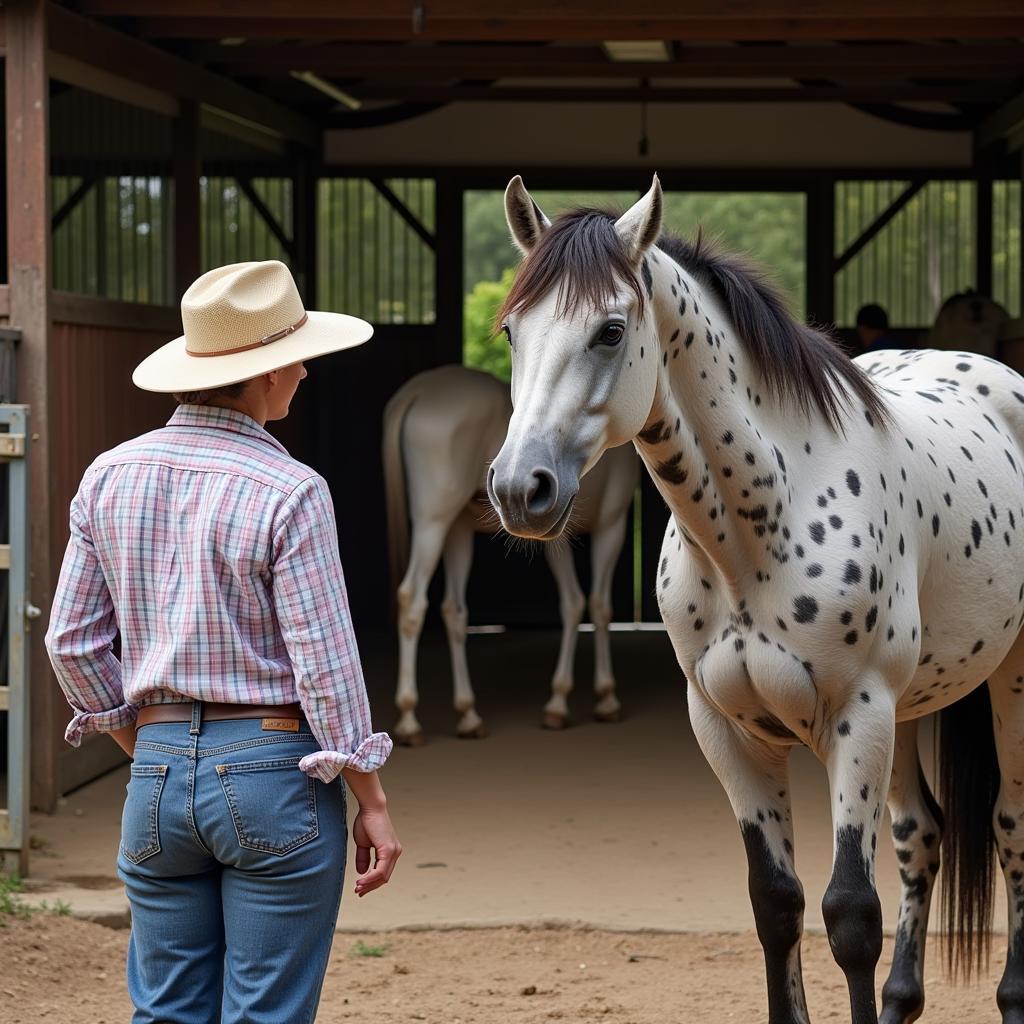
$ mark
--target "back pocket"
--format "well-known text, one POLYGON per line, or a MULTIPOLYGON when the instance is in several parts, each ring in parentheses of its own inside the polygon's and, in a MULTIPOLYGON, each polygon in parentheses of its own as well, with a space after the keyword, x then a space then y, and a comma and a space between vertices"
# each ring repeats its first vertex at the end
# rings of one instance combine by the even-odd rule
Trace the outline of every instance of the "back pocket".
POLYGON ((280 856, 316 838, 319 832, 316 802, 315 780, 298 770, 299 756, 286 758, 234 764, 219 764, 217 770, 239 843, 243 848, 280 856))
POLYGON ((161 848, 159 834, 159 805, 167 770, 167 765, 139 765, 133 763, 122 818, 122 832, 121 853, 132 863, 137 864, 159 852, 161 848))

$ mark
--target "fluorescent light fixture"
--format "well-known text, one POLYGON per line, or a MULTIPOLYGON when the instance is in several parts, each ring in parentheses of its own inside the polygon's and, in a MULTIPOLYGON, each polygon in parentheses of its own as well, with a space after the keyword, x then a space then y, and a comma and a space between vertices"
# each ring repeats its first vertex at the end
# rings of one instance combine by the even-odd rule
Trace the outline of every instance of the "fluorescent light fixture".
POLYGON ((362 106, 362 102, 311 71, 291 70, 290 75, 342 104, 351 110, 359 110, 362 106))
POLYGON ((622 62, 667 62, 673 58, 668 43, 662 40, 628 40, 626 41, 604 41, 602 45, 609 58, 613 61, 622 62))
POLYGON ((247 41, 245 37, 226 37, 219 40, 219 45, 226 47, 235 47, 243 45, 247 41))

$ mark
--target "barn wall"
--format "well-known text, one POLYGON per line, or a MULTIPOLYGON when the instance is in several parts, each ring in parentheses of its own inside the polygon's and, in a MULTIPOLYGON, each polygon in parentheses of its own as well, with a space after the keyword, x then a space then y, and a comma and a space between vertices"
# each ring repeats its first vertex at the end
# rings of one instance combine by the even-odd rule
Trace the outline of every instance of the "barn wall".
POLYGON ((929 131, 901 126, 837 104, 649 104, 648 117, 649 156, 639 157, 640 116, 637 104, 456 103, 400 124, 347 132, 327 132, 325 143, 326 161, 355 166, 374 163, 439 167, 507 165, 511 171, 532 165, 549 166, 667 168, 730 167, 743 168, 944 166, 969 167, 972 159, 970 133, 929 131))
MULTIPOLYGON (((55 322, 50 333, 50 355, 52 367, 50 399, 52 440, 51 514, 50 529, 54 587, 68 537, 68 507, 86 468, 97 455, 130 437, 165 423, 174 405, 171 398, 144 393, 131 384, 131 371, 146 354, 169 338, 166 332, 55 322)), ((46 730, 54 736, 58 758, 58 787, 62 793, 90 779, 124 758, 115 746, 103 737, 90 737, 77 752, 63 744, 63 734, 69 715, 64 701, 57 701, 52 722, 35 722, 33 733, 46 730)), ((57 685, 50 675, 46 685, 57 685)))

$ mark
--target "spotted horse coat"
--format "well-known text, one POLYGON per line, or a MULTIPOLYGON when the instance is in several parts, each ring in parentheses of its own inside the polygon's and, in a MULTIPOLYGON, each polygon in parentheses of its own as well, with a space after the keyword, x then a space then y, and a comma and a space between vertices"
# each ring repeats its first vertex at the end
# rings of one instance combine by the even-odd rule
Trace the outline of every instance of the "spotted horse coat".
MULTIPOLYGON (((660 185, 618 220, 596 211, 575 211, 551 226, 516 177, 505 194, 510 230, 526 256, 502 315, 513 349, 513 418, 488 480, 489 493, 506 529, 525 538, 555 536, 571 510, 580 477, 608 446, 633 440, 671 513, 659 561, 656 594, 687 687, 690 718, 699 744, 729 795, 748 854, 751 900, 765 955, 770 1024, 808 1021, 799 959, 804 897, 795 871, 787 757, 794 744, 809 746, 828 770, 834 831, 834 866, 822 906, 832 950, 848 981, 853 1024, 876 1024, 874 973, 883 938, 873 865, 883 805, 888 800, 903 883, 895 959, 883 992, 883 1024, 912 1022, 923 1009, 922 965, 930 898, 939 863, 942 816, 920 770, 916 732, 919 717, 989 691, 993 715, 969 742, 996 749, 1003 774, 992 822, 1010 897, 1010 953, 998 996, 1005 1024, 1024 1022, 1024 652, 1020 638, 1024 603, 1024 378, 991 359, 960 352, 877 352, 851 363, 826 339, 792 320, 773 291, 736 263, 697 246, 662 237, 660 185)), ((959 860, 962 904, 973 909, 984 870, 981 856, 959 860)), ((989 823, 964 838, 950 819, 946 834, 988 855, 989 823)))

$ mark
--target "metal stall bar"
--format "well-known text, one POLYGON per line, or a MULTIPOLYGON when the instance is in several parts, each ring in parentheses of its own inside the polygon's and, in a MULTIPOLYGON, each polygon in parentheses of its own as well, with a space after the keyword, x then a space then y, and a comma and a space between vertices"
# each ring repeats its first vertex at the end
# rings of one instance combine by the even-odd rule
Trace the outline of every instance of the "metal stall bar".
POLYGON ((28 514, 28 486, 30 437, 28 405, 0 405, 0 427, 6 427, 6 433, 0 431, 0 461, 8 465, 9 542, 0 546, 0 570, 7 570, 8 607, 7 677, 0 689, 0 710, 7 712, 8 752, 7 779, 7 807, 0 810, 0 861, 5 872, 27 873, 29 842, 28 812, 29 806, 30 709, 26 650, 28 621, 39 617, 40 611, 27 598, 29 550, 28 514))

